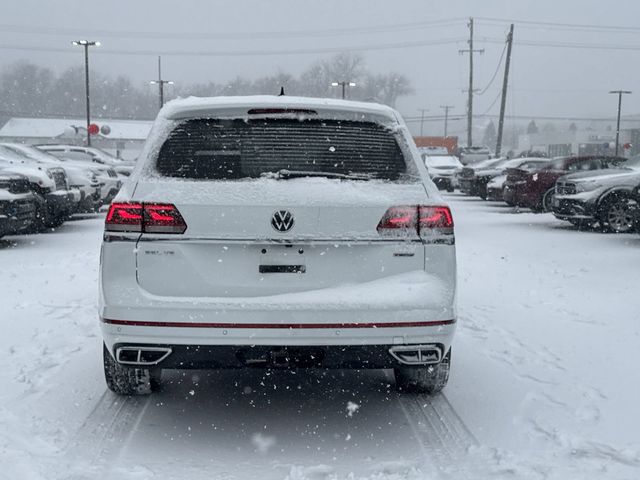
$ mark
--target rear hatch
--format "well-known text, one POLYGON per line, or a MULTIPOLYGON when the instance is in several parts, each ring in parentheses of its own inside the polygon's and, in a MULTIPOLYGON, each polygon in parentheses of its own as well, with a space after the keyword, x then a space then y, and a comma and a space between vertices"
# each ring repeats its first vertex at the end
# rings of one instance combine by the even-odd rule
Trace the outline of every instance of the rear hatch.
POLYGON ((159 202, 175 205, 187 226, 183 234, 142 233, 136 252, 139 285, 153 295, 178 297, 251 297, 304 291, 344 284, 356 284, 416 270, 424 270, 424 247, 418 237, 386 237, 376 230, 387 209, 394 206, 429 204, 429 200, 411 158, 404 154, 395 133, 375 123, 319 120, 262 119, 253 121, 188 120, 177 127, 163 145, 158 156, 155 175, 139 180, 134 195, 135 202, 159 202))

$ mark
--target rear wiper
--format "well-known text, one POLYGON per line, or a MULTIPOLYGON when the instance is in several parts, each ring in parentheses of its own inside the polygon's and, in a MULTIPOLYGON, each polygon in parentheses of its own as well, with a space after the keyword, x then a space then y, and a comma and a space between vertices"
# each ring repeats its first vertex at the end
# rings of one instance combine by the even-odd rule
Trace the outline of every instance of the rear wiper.
POLYGON ((375 178, 375 176, 370 174, 362 174, 354 173, 346 174, 334 172, 311 171, 282 169, 275 172, 266 172, 261 175, 263 177, 280 179, 284 179, 308 177, 318 177, 335 178, 353 180, 369 180, 375 178))

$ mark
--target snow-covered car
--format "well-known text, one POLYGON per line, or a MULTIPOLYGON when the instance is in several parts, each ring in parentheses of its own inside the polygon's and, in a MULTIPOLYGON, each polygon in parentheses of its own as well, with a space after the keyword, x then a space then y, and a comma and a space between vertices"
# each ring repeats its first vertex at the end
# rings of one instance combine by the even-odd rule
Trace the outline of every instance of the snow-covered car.
POLYGON ((114 157, 100 148, 74 145, 52 144, 33 145, 34 146, 55 156, 61 158, 106 166, 111 168, 121 175, 125 176, 129 176, 133 170, 135 164, 131 162, 114 157))
POLYGON ((484 146, 472 146, 470 147, 460 147, 457 153, 461 163, 466 166, 466 165, 470 165, 487 160, 492 159, 493 153, 488 147, 484 146))
POLYGON ((430 179, 408 129, 396 110, 381 105, 328 99, 258 96, 179 99, 167 104, 159 114, 133 174, 108 210, 101 256, 99 309, 104 345, 104 367, 107 386, 118 394, 148 393, 159 383, 162 369, 202 368, 291 367, 394 368, 397 388, 435 393, 444 387, 449 375, 451 344, 456 324, 456 280, 454 226, 450 211, 430 179))
POLYGON ((36 219, 33 229, 40 230, 61 225, 68 217, 72 213, 76 199, 73 190, 69 190, 65 172, 61 167, 41 166, 28 161, 8 151, 0 149, 0 173, 9 173, 22 175, 28 179, 30 187, 36 200, 36 219))
MULTIPOLYGON (((597 223, 606 230, 618 233, 626 233, 634 229, 635 217, 634 207, 631 203, 633 190, 640 182, 640 170, 632 168, 609 168, 611 169, 590 171, 567 175, 557 179, 552 207, 553 214, 557 218, 568 221, 575 225, 592 225, 597 223)), ((625 167, 640 166, 640 158, 627 160, 625 167)))
POLYGON ((0 170, 0 238, 6 235, 11 235, 23 233, 32 227, 36 218, 36 199, 30 188, 29 181, 25 176, 11 173, 2 173, 0 170))
POLYGON ((445 189, 450 192, 453 192, 457 185, 456 176, 462 170, 463 166, 460 162, 457 157, 450 155, 430 155, 422 153, 422 156, 431 179, 439 189, 445 189))
POLYGON ((33 145, 38 149, 46 153, 56 157, 63 162, 72 162, 75 164, 82 164, 93 170, 96 175, 101 187, 99 200, 97 203, 100 205, 109 204, 117 194, 121 187, 123 182, 133 169, 133 165, 122 161, 97 148, 91 147, 74 146, 53 144, 48 145, 33 145))
POLYGON ((1 143, 0 147, 10 150, 14 153, 41 165, 57 166, 64 169, 70 189, 75 189, 79 191, 80 195, 75 204, 72 212, 76 213, 94 211, 102 205, 101 186, 99 179, 102 175, 99 170, 93 169, 81 162, 65 161, 29 145, 13 143, 1 143))
POLYGON ((456 175, 457 183, 461 192, 473 196, 479 196, 480 192, 478 188, 476 172, 485 171, 493 171, 500 165, 506 163, 509 159, 503 158, 485 160, 472 165, 465 165, 456 175))

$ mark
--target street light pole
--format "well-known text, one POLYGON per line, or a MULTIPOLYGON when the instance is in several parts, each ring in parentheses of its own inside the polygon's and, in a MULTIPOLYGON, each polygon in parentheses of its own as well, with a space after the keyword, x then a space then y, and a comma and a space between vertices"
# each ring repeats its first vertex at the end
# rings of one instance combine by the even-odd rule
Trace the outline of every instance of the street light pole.
POLYGON ((89 63, 88 50, 90 46, 100 46, 100 42, 96 41, 78 40, 71 43, 76 46, 80 46, 84 47, 85 67, 85 81, 86 103, 86 125, 87 133, 86 142, 87 146, 91 146, 91 142, 89 130, 90 124, 90 102, 89 79, 89 63))
POLYGON ((340 86, 342 87, 342 99, 346 99, 346 88, 347 86, 352 87, 356 86, 356 83, 351 81, 340 81, 338 82, 333 82, 332 81, 331 86, 335 87, 340 86))
POLYGON ((621 108, 622 94, 631 94, 631 91, 619 90, 609 91, 610 94, 618 94, 617 122, 616 132, 615 151, 615 156, 618 156, 619 148, 619 138, 620 128, 621 108))
POLYGON ((171 85, 174 83, 173 81, 163 80, 161 70, 161 58, 162 57, 158 56, 158 80, 148 82, 151 84, 157 84, 159 87, 159 106, 161 110, 164 104, 164 84, 171 85))

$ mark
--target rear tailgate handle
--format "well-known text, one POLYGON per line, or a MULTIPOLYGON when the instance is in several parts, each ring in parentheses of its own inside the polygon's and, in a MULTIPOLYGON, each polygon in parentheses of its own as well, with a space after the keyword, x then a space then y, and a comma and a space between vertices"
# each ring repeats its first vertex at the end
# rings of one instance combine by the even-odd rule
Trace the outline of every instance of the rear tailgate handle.
POLYGON ((306 273, 306 265, 259 265, 259 273, 306 273))

